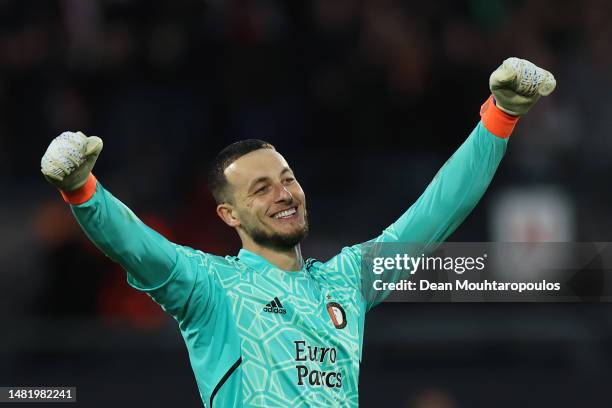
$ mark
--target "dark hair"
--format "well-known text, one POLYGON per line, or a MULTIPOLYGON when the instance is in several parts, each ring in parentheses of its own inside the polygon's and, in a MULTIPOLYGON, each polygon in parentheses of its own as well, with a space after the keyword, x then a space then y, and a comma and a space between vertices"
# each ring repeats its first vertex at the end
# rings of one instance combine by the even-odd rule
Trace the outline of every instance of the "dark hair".
POLYGON ((224 172, 227 167, 239 158, 253 151, 261 149, 276 149, 273 145, 264 141, 256 139, 248 139, 233 143, 223 149, 212 161, 208 174, 208 184, 212 194, 218 204, 225 202, 231 202, 231 198, 228 194, 227 190, 228 182, 225 176, 224 172))

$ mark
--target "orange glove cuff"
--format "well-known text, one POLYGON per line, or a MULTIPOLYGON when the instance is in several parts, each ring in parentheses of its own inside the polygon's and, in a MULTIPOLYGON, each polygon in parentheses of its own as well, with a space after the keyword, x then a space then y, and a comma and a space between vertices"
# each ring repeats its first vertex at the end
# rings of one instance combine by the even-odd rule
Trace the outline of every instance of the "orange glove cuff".
POLYGON ((480 112, 481 120, 485 128, 491 132, 494 135, 501 138, 508 138, 512 133, 516 124, 520 118, 520 116, 516 116, 510 115, 498 108, 495 103, 493 95, 491 95, 481 107, 480 112))
POLYGON ((59 190, 65 202, 73 205, 77 205, 82 204, 89 200, 96 192, 97 180, 94 175, 90 173, 86 182, 84 185, 74 191, 66 192, 59 190))

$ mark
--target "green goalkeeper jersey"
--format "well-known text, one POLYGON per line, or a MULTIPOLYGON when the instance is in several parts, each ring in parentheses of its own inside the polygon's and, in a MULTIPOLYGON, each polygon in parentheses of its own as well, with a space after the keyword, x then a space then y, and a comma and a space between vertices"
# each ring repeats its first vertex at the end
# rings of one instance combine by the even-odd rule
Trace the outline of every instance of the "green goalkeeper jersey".
MULTIPOLYGON (((203 403, 209 407, 356 407, 358 403, 358 380, 363 341, 365 313, 385 297, 372 295, 369 276, 361 271, 363 243, 347 247, 326 263, 308 259, 300 271, 287 272, 276 267, 258 255, 243 249, 237 256, 220 257, 172 243, 145 225, 124 205, 98 183, 95 192, 85 203, 72 206, 73 213, 91 240, 111 259, 121 264, 128 273, 128 284, 147 293, 166 311, 176 319, 185 342, 203 403)), ((441 242, 456 229, 474 207, 487 188, 505 151, 507 140, 493 135, 480 122, 469 137, 441 169, 422 195, 398 220, 382 232, 373 242, 411 242, 428 243, 441 242)))

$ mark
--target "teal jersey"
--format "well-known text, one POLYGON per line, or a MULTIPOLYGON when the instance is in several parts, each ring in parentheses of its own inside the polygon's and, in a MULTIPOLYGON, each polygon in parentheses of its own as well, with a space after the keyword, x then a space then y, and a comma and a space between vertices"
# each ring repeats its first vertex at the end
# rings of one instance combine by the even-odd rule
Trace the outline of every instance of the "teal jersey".
MULTIPOLYGON (((132 212, 98 183, 94 196, 84 203, 72 206, 73 213, 88 236, 103 252, 127 271, 130 285, 149 294, 162 308, 176 319, 185 342, 203 403, 209 407, 358 407, 358 382, 366 312, 383 300, 384 295, 371 295, 369 277, 361 272, 363 243, 347 247, 327 262, 308 259, 301 270, 289 272, 279 269, 258 255, 243 249, 237 256, 220 257, 172 243, 142 223, 132 212)), ((506 149, 507 140, 494 136, 480 122, 469 137, 441 169, 419 199, 396 221, 370 242, 416 242, 428 244, 444 241, 462 222, 485 192, 506 149)))

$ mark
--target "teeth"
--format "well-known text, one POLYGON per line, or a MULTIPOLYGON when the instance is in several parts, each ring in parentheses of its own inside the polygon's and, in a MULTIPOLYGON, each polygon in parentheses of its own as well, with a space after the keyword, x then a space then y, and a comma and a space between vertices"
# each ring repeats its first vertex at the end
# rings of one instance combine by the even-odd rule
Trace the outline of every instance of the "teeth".
POLYGON ((277 219, 290 216, 296 213, 296 209, 294 208, 290 208, 292 209, 285 210, 278 213, 274 215, 274 218, 277 219))

